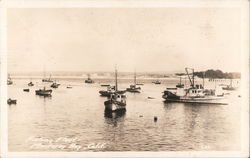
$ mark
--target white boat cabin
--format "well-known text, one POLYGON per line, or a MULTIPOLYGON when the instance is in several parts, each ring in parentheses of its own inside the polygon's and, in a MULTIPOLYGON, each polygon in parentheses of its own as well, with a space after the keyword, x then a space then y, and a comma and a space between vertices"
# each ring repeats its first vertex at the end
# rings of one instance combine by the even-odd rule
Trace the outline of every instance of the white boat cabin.
POLYGON ((113 94, 111 94, 109 98, 111 101, 115 101, 123 103, 127 104, 126 103, 126 95, 115 93, 113 94))

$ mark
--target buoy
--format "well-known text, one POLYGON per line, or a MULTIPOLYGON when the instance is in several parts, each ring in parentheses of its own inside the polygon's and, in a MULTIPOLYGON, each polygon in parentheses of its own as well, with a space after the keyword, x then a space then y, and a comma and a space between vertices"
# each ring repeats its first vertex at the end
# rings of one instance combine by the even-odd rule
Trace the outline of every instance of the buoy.
POLYGON ((154 122, 157 122, 157 118, 158 119, 155 115, 154 117, 154 122))
POLYGON ((141 117, 143 117, 143 115, 138 116, 141 117))

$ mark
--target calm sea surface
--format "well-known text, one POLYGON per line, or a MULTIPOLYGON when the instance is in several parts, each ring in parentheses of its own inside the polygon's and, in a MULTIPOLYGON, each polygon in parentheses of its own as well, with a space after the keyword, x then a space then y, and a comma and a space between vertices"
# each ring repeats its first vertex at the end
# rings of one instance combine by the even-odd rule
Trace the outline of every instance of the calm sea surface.
MULTIPOLYGON (((219 150, 240 150, 240 110, 241 106, 240 102, 239 91, 235 91, 227 96, 228 105, 207 105, 176 103, 164 103, 162 97, 162 92, 168 87, 172 87, 179 81, 167 80, 160 85, 151 84, 151 81, 140 81, 145 83, 142 87, 142 92, 138 94, 126 93, 127 97, 127 109, 125 113, 117 114, 109 114, 105 113, 104 104, 106 97, 101 97, 97 91, 107 88, 99 86, 102 84, 112 83, 112 80, 98 80, 93 84, 85 84, 83 80, 77 80, 62 79, 58 81, 61 85, 58 89, 53 89, 52 97, 46 98, 35 95, 35 90, 41 88, 45 85, 41 80, 33 80, 36 86, 30 87, 27 86, 29 79, 14 79, 14 84, 8 87, 8 97, 18 100, 16 105, 8 105, 8 143, 9 151, 70 151, 74 152, 79 151, 189 151, 196 150, 200 151, 219 150), (30 92, 24 92, 23 88, 30 88, 30 92), (158 121, 154 123, 154 116, 158 116, 158 121), (71 85, 73 89, 67 89, 66 85, 71 85), (156 99, 148 99, 149 96, 156 99)), ((122 81, 118 84, 120 89, 124 89, 128 87, 130 83, 129 81, 122 81)))

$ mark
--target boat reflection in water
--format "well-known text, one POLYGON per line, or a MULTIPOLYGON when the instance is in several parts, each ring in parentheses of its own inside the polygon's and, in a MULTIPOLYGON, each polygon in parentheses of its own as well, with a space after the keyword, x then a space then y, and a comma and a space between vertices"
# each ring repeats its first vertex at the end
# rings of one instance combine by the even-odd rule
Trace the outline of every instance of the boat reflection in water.
POLYGON ((107 109, 105 109, 104 112, 104 117, 109 118, 118 118, 124 116, 126 113, 126 109, 121 110, 113 112, 107 109))

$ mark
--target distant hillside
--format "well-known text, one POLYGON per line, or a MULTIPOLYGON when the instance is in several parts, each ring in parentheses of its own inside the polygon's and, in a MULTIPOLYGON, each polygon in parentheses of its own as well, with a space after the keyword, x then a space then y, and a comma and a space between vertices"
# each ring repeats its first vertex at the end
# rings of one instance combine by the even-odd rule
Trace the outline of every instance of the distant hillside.
MULTIPOLYGON (((220 70, 216 70, 210 69, 208 71, 207 69, 204 73, 204 71, 194 72, 194 75, 201 78, 213 78, 217 79, 216 78, 220 79, 224 78, 225 79, 237 79, 241 78, 241 74, 238 72, 225 72, 225 73, 220 70)), ((176 75, 185 75, 185 73, 176 73, 176 75)))

